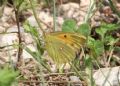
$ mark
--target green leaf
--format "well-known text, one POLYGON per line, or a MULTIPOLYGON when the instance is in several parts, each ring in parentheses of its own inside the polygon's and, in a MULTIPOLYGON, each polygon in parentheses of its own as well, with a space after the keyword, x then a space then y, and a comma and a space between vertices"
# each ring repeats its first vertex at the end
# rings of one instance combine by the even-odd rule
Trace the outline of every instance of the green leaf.
POLYGON ((1 76, 0 81, 0 86, 11 86, 11 85, 15 80, 19 73, 18 71, 14 71, 14 70, 7 67, 5 67, 5 68, 0 70, 0 78, 1 76))
POLYGON ((103 39, 105 34, 107 31, 107 29, 102 27, 101 28, 97 28, 96 30, 96 34, 97 32, 102 38, 103 39))
POLYGON ((120 24, 105 24, 105 23, 101 25, 101 28, 103 28, 107 29, 107 31, 115 30, 119 28, 120 26, 120 24))
POLYGON ((96 58, 101 55, 104 51, 104 45, 102 41, 98 40, 94 40, 93 38, 89 37, 88 38, 88 43, 87 44, 91 51, 92 56, 96 58))
POLYGON ((65 32, 75 32, 76 28, 76 22, 72 19, 67 19, 69 20, 65 20, 62 26, 62 31, 65 32))
POLYGON ((89 36, 88 37, 88 42, 87 43, 88 47, 93 46, 93 44, 95 41, 95 39, 89 36))
POLYGON ((39 38, 39 33, 37 29, 38 28, 36 28, 33 26, 32 26, 26 21, 23 26, 26 32, 30 33, 32 36, 39 38))
POLYGON ((97 56, 101 55, 104 51, 104 46, 103 42, 102 42, 99 40, 98 40, 94 42, 94 48, 95 52, 97 55, 97 56))
POLYGON ((90 27, 88 23, 83 23, 85 24, 81 24, 79 27, 76 32, 80 33, 85 36, 87 37, 90 33, 90 27))
POLYGON ((117 39, 116 39, 111 36, 106 36, 105 39, 105 44, 109 45, 113 45, 119 40, 117 39))
POLYGON ((85 64, 87 68, 91 68, 92 59, 91 59, 89 55, 86 54, 85 58, 84 61, 85 59, 85 64))
POLYGON ((104 37, 107 31, 110 31, 118 29, 120 25, 118 24, 105 24, 105 23, 101 25, 101 27, 96 29, 96 31, 102 38, 103 40, 104 38, 104 37))

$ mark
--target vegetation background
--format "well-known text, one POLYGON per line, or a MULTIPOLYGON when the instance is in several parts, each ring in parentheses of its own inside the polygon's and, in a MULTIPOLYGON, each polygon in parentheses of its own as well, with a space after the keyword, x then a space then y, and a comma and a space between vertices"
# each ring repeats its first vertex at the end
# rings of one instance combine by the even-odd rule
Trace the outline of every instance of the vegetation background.
MULTIPOLYGON (((0 0, 0 78, 0 86, 115 86, 119 86, 119 81, 120 77, 119 72, 120 72, 119 68, 120 62, 120 20, 119 22, 120 14, 120 4, 119 0, 0 0), (71 62, 58 66, 55 63, 50 57, 45 48, 45 42, 44 37, 43 39, 44 34, 53 33, 58 33, 56 32, 73 33, 79 33, 83 36, 87 38, 84 46, 78 51, 80 52, 76 54, 76 58, 71 62)), ((55 46, 59 48, 59 44, 55 46)), ((58 35, 53 35, 57 38, 58 35)), ((73 37, 74 40, 78 38, 73 37)), ((63 46, 64 48, 67 44, 63 46)))

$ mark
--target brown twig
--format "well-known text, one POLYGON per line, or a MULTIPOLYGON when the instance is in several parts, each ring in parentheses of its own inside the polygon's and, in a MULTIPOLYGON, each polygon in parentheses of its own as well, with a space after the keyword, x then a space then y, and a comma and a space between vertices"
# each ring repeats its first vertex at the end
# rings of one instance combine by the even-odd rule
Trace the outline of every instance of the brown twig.
MULTIPOLYGON (((44 83, 46 83, 50 84, 48 83, 58 84, 63 83, 67 83, 80 84, 85 84, 85 82, 81 81, 45 81, 44 83)), ((29 80, 30 81, 25 80, 27 81, 23 80, 19 80, 19 82, 28 83, 43 83, 42 81, 31 81, 29 80)))
POLYGON ((51 27, 51 26, 47 24, 43 21, 40 19, 39 19, 41 23, 42 23, 48 27, 48 29, 49 27, 51 31, 53 31, 53 27, 51 27))
POLYGON ((18 36, 19 42, 18 55, 18 62, 20 62, 21 58, 22 50, 21 46, 22 42, 21 38, 21 34, 19 21, 19 10, 15 7, 14 6, 16 20, 17 25, 18 29, 18 36))

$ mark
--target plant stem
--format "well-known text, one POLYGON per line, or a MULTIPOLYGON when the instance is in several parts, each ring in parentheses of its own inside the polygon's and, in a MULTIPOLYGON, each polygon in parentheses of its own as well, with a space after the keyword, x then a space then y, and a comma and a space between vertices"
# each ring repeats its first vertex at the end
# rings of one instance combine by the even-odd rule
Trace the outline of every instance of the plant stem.
POLYGON ((86 17, 85 15, 84 23, 86 23, 90 20, 88 19, 93 15, 92 11, 93 12, 95 5, 95 1, 94 0, 90 0, 90 3, 87 13, 86 17))
POLYGON ((36 21, 37 22, 39 27, 43 33, 44 38, 45 37, 45 33, 40 23, 40 21, 39 21, 36 13, 34 7, 32 3, 33 3, 32 0, 28 0, 30 1, 30 3, 33 13, 34 16, 36 21))
POLYGON ((15 13, 16 21, 18 29, 18 36, 19 42, 18 55, 18 62, 22 61, 21 60, 22 49, 21 46, 22 42, 21 38, 21 34, 19 21, 19 9, 18 9, 14 6, 15 13))
POLYGON ((54 30, 53 31, 57 30, 56 29, 56 7, 55 3, 56 5, 56 0, 53 0, 54 7, 53 8, 53 13, 54 11, 53 16, 54 26, 54 30))
MULTIPOLYGON (((101 69, 98 63, 99 63, 98 60, 94 59, 96 63, 96 64, 98 67, 101 73, 105 79, 105 82, 108 82, 110 86, 112 86, 109 80, 108 79, 108 75, 107 77, 101 69)), ((110 71, 109 70, 109 72, 110 72, 110 71)), ((108 74, 109 76, 109 73, 108 74)))
POLYGON ((81 79, 85 81, 86 82, 87 82, 85 78, 83 77, 85 76, 81 76, 83 75, 79 72, 81 71, 78 71, 76 67, 71 63, 69 63, 75 72, 79 77, 81 79))

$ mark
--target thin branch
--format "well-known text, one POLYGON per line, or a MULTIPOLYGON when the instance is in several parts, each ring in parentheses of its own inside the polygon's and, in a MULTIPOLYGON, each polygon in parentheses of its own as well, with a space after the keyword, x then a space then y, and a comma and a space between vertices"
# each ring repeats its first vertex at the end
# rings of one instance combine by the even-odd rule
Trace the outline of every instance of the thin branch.
POLYGON ((56 7, 55 3, 56 5, 56 0, 53 0, 53 6, 54 4, 53 9, 53 13, 54 11, 53 16, 54 26, 54 30, 53 31, 57 30, 56 29, 56 7))
MULTIPOLYGON (((45 81, 44 83, 49 83, 57 84, 64 83, 68 83, 81 84, 87 84, 85 82, 81 81, 45 81)), ((21 80, 18 82, 29 83, 43 83, 42 81, 29 81, 21 80)))
POLYGON ((19 41, 18 45, 19 43, 18 52, 18 62, 22 61, 21 60, 22 48, 20 47, 22 43, 21 34, 19 21, 19 10, 20 9, 16 8, 16 4, 14 3, 13 7, 14 5, 15 16, 18 29, 18 37, 19 41))
POLYGON ((45 37, 45 33, 40 23, 40 21, 39 21, 35 11, 34 7, 32 3, 32 0, 29 0, 33 13, 34 16, 37 22, 39 27, 43 33, 44 38, 45 37))
POLYGON ((19 45, 20 45, 18 51, 18 62, 21 60, 22 48, 20 47, 22 43, 21 36, 20 26, 19 21, 19 14, 17 10, 15 10, 16 21, 18 29, 18 33, 19 45))

